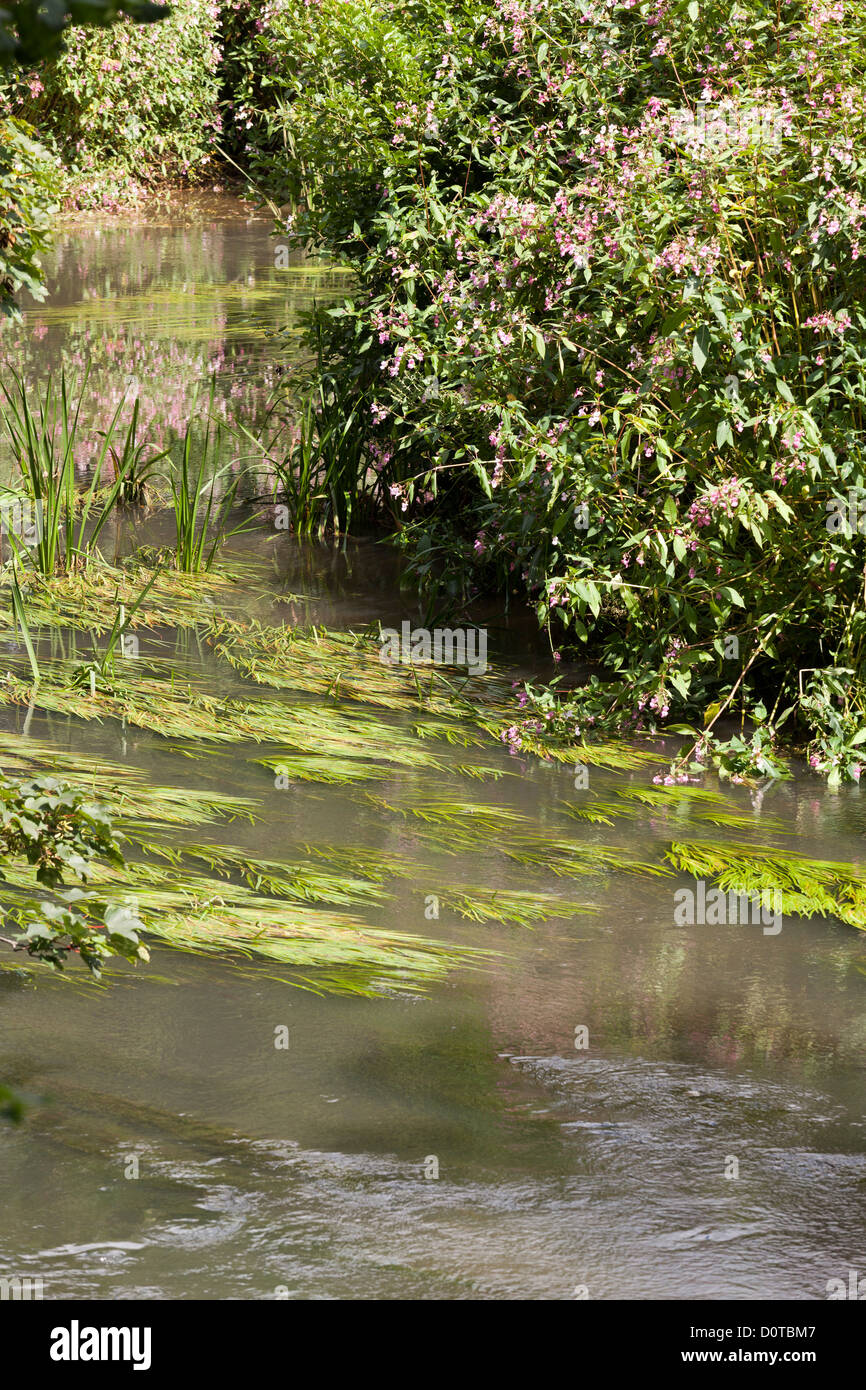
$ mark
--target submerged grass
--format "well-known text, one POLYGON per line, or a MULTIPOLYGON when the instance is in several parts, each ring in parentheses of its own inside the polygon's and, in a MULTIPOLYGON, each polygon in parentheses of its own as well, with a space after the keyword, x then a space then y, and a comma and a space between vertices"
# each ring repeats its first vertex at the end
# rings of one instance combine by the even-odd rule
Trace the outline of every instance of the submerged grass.
MULTIPOLYGON (((380 662, 380 647, 370 628, 361 633, 329 631, 318 627, 267 626, 259 622, 242 623, 215 619, 206 636, 218 655, 244 676, 275 689, 303 691, 330 697, 340 701, 377 705, 391 709, 453 716, 457 711, 474 718, 481 707, 489 724, 489 706, 506 700, 509 685, 501 678, 460 677, 460 698, 455 700, 454 671, 428 666, 406 666, 380 662)), ((427 731, 431 737, 443 737, 443 725, 428 721, 427 731)), ((467 746, 480 735, 479 730, 465 736, 467 746)), ((424 727, 419 721, 418 736, 424 736, 424 727)), ((453 741, 460 741, 461 735, 455 731, 453 741)))
MULTIPOLYGON (((635 821, 646 818, 647 808, 667 822, 678 821, 698 826, 712 826, 730 829, 752 829, 755 823, 753 814, 735 809, 725 797, 709 789, 690 785, 683 785, 670 789, 627 787, 617 788, 613 800, 581 795, 573 801, 558 801, 562 810, 573 819, 611 826, 618 820, 635 821)), ((762 816, 762 826, 765 831, 784 834, 784 827, 775 817, 762 816)))
MULTIPOLYGON (((151 933, 180 949, 257 956, 275 963, 303 987, 352 993, 425 988, 455 966, 483 964, 486 955, 428 937, 377 927, 368 918, 395 900, 394 883, 419 876, 418 864, 405 850, 387 855, 367 847, 303 843, 278 861, 234 845, 206 843, 198 828, 273 813, 272 787, 311 784, 354 787, 353 800, 384 818, 391 839, 440 855, 499 858, 532 880, 518 890, 449 883, 437 890, 443 906, 465 920, 521 927, 594 913, 594 904, 553 893, 540 880, 603 878, 620 872, 657 880, 685 872, 745 892, 781 890, 784 912, 836 916, 856 927, 866 927, 866 883, 856 866, 804 858, 773 847, 716 843, 713 829, 751 829, 755 820, 724 794, 692 785, 667 788, 613 782, 603 796, 584 792, 562 801, 545 830, 520 810, 443 791, 442 780, 501 777, 522 764, 456 762, 454 750, 498 750, 508 683, 499 676, 466 680, 450 671, 384 666, 374 634, 273 626, 226 610, 242 606, 237 572, 157 573, 143 594, 140 567, 98 566, 87 574, 27 575, 22 603, 40 679, 28 680, 23 657, 10 657, 10 669, 0 684, 0 704, 70 719, 111 721, 160 736, 162 755, 226 754, 262 768, 262 801, 199 787, 155 785, 135 766, 77 754, 22 735, 7 734, 2 761, 7 770, 53 769, 94 790, 109 807, 138 855, 124 873, 102 871, 113 890, 134 893, 151 933), (43 655, 45 635, 85 629, 111 644, 121 611, 130 629, 180 633, 193 649, 201 637, 214 658, 213 670, 178 668, 162 658, 102 662, 93 692, 77 680, 73 655, 43 655), (598 829, 650 821, 650 849, 599 843, 598 829), (234 693, 214 693, 213 678, 222 668, 234 693), (355 785, 379 782, 376 792, 355 785)), ((548 740, 520 751, 555 762, 626 773, 658 765, 658 754, 622 743, 578 745, 548 740)), ((0 621, 13 636, 14 609, 0 598, 0 621)), ((215 755, 206 766, 218 778, 225 767, 215 755)), ((779 833, 779 824, 763 816, 763 828, 779 833)))
POLYGON ((94 693, 73 683, 66 672, 55 664, 43 669, 39 685, 8 673, 0 682, 0 705, 25 706, 88 720, 114 719, 168 738, 195 739, 204 744, 262 743, 280 746, 280 755, 313 754, 330 758, 379 759, 394 766, 443 769, 443 761, 410 734, 394 724, 354 711, 265 700, 248 700, 210 695, 198 677, 155 674, 153 663, 124 661, 122 674, 112 675, 98 685, 94 693))
MULTIPOLYGON (((98 635, 111 629, 119 604, 131 609, 146 582, 153 580, 145 601, 135 616, 134 626, 153 629, 169 626, 184 630, 206 627, 213 618, 214 609, 249 601, 250 589, 255 593, 255 576, 235 561, 232 566, 194 574, 186 574, 168 569, 159 570, 155 578, 153 568, 131 563, 127 565, 110 565, 104 562, 83 574, 76 572, 47 577, 31 571, 27 572, 25 594, 30 625, 86 630, 98 635)), ((0 606, 0 621, 9 622, 11 614, 0 606)), ((257 595, 261 600, 267 595, 261 589, 257 595)))
POLYGON ((723 890, 749 894, 776 893, 778 909, 786 915, 835 917, 852 926, 866 931, 866 872, 849 862, 815 859, 782 849, 750 844, 676 841, 666 850, 666 858, 677 870, 714 883, 723 890))
POLYGON ((474 888, 470 891, 461 886, 447 886, 437 891, 439 904, 467 919, 481 923, 491 922, 531 929, 536 923, 557 919, 567 919, 599 912, 596 904, 570 901, 554 895, 539 892, 474 888))
MULTIPOLYGON (((423 989, 454 967, 480 963, 486 953, 406 932, 385 930, 337 909, 380 906, 390 896, 381 885, 359 874, 347 876, 312 862, 284 863, 258 858, 232 846, 177 843, 177 831, 221 818, 252 817, 255 804, 247 799, 187 788, 153 786, 141 770, 69 753, 16 735, 7 735, 4 770, 25 772, 37 764, 85 783, 84 769, 103 803, 117 818, 118 827, 146 858, 128 859, 124 868, 95 864, 89 879, 120 899, 133 900, 147 923, 148 933, 179 949, 253 955, 290 968, 293 981, 305 987, 352 993, 423 989)), ((33 868, 8 867, 4 893, 32 892, 36 886, 33 868)))
MULTIPOLYGON (((146 922, 148 934, 177 949, 261 958, 288 968, 293 982, 315 991, 364 994, 398 991, 420 992, 458 965, 464 968, 479 965, 493 956, 492 952, 371 926, 365 919, 295 901, 287 902, 238 885, 186 871, 175 884, 156 865, 131 863, 123 875, 101 864, 95 868, 90 881, 120 898, 124 895, 146 922)), ((25 867, 9 875, 3 891, 34 890, 34 871, 25 867)))
POLYGON ((91 754, 74 753, 53 743, 7 730, 3 730, 0 762, 4 771, 32 775, 47 769, 69 779, 104 803, 126 834, 132 829, 148 830, 162 825, 168 830, 184 826, 197 826, 222 820, 229 822, 237 819, 252 822, 261 803, 250 798, 226 793, 220 790, 178 786, 155 786, 146 771, 127 762, 119 763, 91 754))

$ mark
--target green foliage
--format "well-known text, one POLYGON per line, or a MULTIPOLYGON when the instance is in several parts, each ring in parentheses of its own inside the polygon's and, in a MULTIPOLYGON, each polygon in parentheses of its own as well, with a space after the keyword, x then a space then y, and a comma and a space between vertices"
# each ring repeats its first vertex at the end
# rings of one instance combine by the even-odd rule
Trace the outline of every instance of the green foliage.
MULTIPOLYGON (((6 909, 6 918, 19 926, 22 935, 11 941, 4 936, 3 941, 60 970, 71 953, 77 954, 97 979, 105 961, 113 956, 148 960, 148 954, 138 935, 143 928, 136 912, 126 905, 80 888, 62 889, 66 876, 86 882, 99 858, 121 868, 125 862, 106 810, 53 777, 42 776, 18 783, 0 774, 0 864, 21 859, 35 868, 35 881, 45 889, 61 889, 52 897, 16 897, 6 909)), ((7 873, 0 867, 0 879, 7 880, 7 873)))
MULTIPOLYGON (((91 483, 82 496, 76 486, 76 467, 83 443, 79 426, 82 396, 72 400, 65 374, 61 373, 59 394, 50 376, 34 407, 26 383, 14 371, 12 388, 1 382, 0 420, 6 432, 27 500, 33 508, 31 553, 38 569, 43 575, 85 566, 125 486, 141 459, 135 444, 137 413, 134 409, 119 456, 113 454, 114 480, 103 496, 97 495, 104 461, 113 440, 123 403, 117 408, 94 459, 91 483)), ((17 551, 22 541, 12 538, 17 551)))
POLYGON ((58 162, 34 138, 35 132, 25 122, 0 115, 0 318, 18 317, 15 296, 24 288, 38 299, 44 298, 39 257, 49 246, 52 218, 57 206, 55 193, 58 175, 58 162))
POLYGON ((32 898, 15 910, 14 915, 23 932, 16 944, 44 963, 61 970, 71 953, 77 954, 96 979, 100 978, 105 962, 115 956, 133 961, 150 959, 147 949, 140 941, 139 934, 144 928, 137 912, 131 907, 79 889, 70 889, 59 893, 53 901, 32 898))
MULTIPOLYGON (((60 97, 64 87, 63 72, 75 73, 76 57, 70 62, 61 52, 65 40, 71 36, 75 44, 85 43, 82 26, 110 27, 123 17, 135 25, 163 18, 169 8, 142 0, 66 0, 61 4, 35 0, 6 0, 0 12, 0 69, 5 74, 0 81, 0 318, 20 316, 15 296, 24 288, 38 299, 45 298, 39 257, 49 244, 52 219, 57 209, 63 176, 62 167, 73 162, 72 151, 60 140, 64 161, 44 147, 33 125, 43 126, 51 144, 51 134, 64 126, 69 134, 69 113, 60 97), (49 70, 31 71, 47 60, 51 60, 49 70)), ((110 112, 91 106, 86 118, 117 137, 116 121, 110 112)), ((87 83, 89 77, 79 72, 79 82, 87 83)), ((188 116, 188 101, 179 108, 188 116)), ((144 41, 141 53, 151 51, 144 41)))
POLYGON ((199 177, 210 165, 219 130, 217 102, 219 84, 218 7, 212 0, 180 0, 170 8, 138 4, 67 6, 89 22, 63 28, 63 43, 35 51, 30 43, 18 64, 7 72, 0 96, 9 111, 33 124, 42 142, 62 156, 62 187, 66 200, 77 206, 115 205, 141 194, 145 186, 171 179, 199 177))
POLYGON ((862 679, 858 679, 859 673, 851 669, 838 669, 832 667, 812 674, 800 703, 806 720, 815 733, 810 749, 809 762, 815 770, 826 775, 829 785, 834 786, 844 781, 859 781, 866 756, 863 745, 866 740, 866 709, 862 679))
POLYGON ((0 1083, 0 1118, 18 1124, 23 1118, 26 1111, 26 1104, 23 1097, 16 1090, 0 1083))
POLYGON ((555 645, 587 650, 604 664, 602 677, 576 710, 598 728, 653 732, 677 720, 769 710, 758 751, 728 749, 730 768, 768 766, 782 711, 794 711, 787 733, 816 736, 819 759, 854 777, 863 700, 866 338, 864 53, 866 14, 801 0, 777 8, 761 0, 653 5, 484 0, 378 3, 323 0, 308 6, 267 6, 267 26, 248 25, 233 108, 255 179, 278 205, 296 204, 288 231, 355 270, 353 297, 319 312, 315 328, 352 408, 365 404, 367 446, 389 454, 389 476, 412 525, 404 535, 426 580, 466 593, 482 586, 528 593, 555 645), (844 670, 845 731, 832 730, 825 703, 802 704, 799 675, 804 668, 844 670))
POLYGON ((34 680, 38 685, 40 678, 40 672, 27 616, 25 603, 21 591, 14 565, 13 566, 10 582, 13 622, 16 635, 20 635, 24 644, 34 680))
MULTIPOLYGON (((50 777, 39 777, 22 783, 0 782, 0 846, 4 856, 21 857, 36 868, 36 881, 49 888, 62 884, 65 874, 70 873, 79 879, 86 878, 89 864, 97 855, 122 865, 123 859, 109 819, 101 807, 86 800, 81 794, 50 777)), ((1 868, 0 878, 6 878, 1 868)))
MULTIPOLYGON (((374 994, 388 988, 418 991, 457 965, 476 963, 488 954, 405 932, 388 931, 339 909, 380 903, 391 896, 378 886, 390 876, 416 876, 416 866, 359 847, 339 851, 319 845, 302 847, 309 859, 280 863, 254 857, 249 850, 214 844, 189 844, 177 829, 233 819, 255 822, 260 809, 258 801, 182 786, 156 786, 144 771, 126 763, 94 758, 11 735, 15 767, 52 762, 80 782, 90 777, 98 785, 110 814, 145 857, 119 864, 89 864, 99 898, 114 903, 129 893, 147 918, 149 932, 172 948, 236 957, 254 955, 277 963, 295 984, 312 990, 374 994)), ((9 873, 10 886, 22 887, 22 871, 9 873)), ((130 922, 112 916, 115 933, 130 922)))
POLYGON ((243 523, 230 531, 226 531, 228 517, 235 500, 241 474, 232 471, 231 463, 216 469, 213 461, 219 454, 219 426, 214 439, 208 422, 198 452, 198 463, 193 462, 197 430, 191 421, 185 430, 180 452, 179 467, 168 472, 175 525, 175 561, 178 571, 194 574, 209 570, 222 541, 245 527, 243 523), (222 495, 217 501, 219 484, 223 484, 222 495))
POLYGON ((774 893, 779 911, 787 915, 814 916, 833 916, 862 930, 866 928, 866 882, 860 869, 851 863, 807 858, 792 852, 751 843, 727 844, 676 840, 669 847, 665 856, 679 871, 717 883, 723 891, 745 892, 750 895, 774 893))
POLYGON ((108 443, 108 453, 112 466, 115 480, 118 484, 117 501, 120 506, 145 506, 151 499, 158 465, 169 453, 168 448, 157 452, 146 439, 141 439, 138 433, 140 398, 136 395, 129 423, 118 451, 112 443, 108 443))
POLYGON ((370 480, 369 457, 365 446, 363 405, 343 391, 340 383, 322 371, 317 382, 308 390, 283 431, 263 449, 264 458, 274 475, 274 500, 287 509, 288 528, 303 537, 321 536, 329 529, 337 533, 348 531, 351 521, 368 515, 380 483, 374 471, 370 480))
MULTIPOLYGON (((88 685, 95 696, 97 686, 112 691, 118 683, 116 675, 116 655, 136 613, 143 603, 146 596, 159 577, 160 570, 155 570, 136 598, 129 612, 123 603, 118 604, 115 616, 107 635, 104 650, 99 653, 95 639, 91 635, 92 658, 75 667, 70 682, 75 686, 88 685)), ((26 635, 28 657, 32 655, 32 644, 26 635)), ((39 671, 34 669, 35 680, 40 680, 39 671)), ((20 596, 16 605, 16 617, 20 608, 20 596)), ((35 668, 35 659, 31 659, 31 667, 35 668)))
POLYGON ((137 22, 146 23, 161 19, 170 12, 168 7, 145 0, 63 0, 63 4, 48 3, 44 0, 6 0, 0 15, 0 63, 30 65, 57 54, 70 28, 84 25, 111 26, 123 16, 128 16, 137 22))

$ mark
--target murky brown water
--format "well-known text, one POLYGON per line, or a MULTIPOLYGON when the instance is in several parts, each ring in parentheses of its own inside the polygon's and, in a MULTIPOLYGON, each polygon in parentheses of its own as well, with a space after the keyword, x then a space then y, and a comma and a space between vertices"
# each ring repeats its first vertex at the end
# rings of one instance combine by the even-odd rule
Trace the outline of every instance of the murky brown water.
MULTIPOLYGON (((675 926, 672 881, 599 874, 571 882, 540 873, 531 883, 600 906, 596 915, 521 929, 424 917, 422 896, 453 880, 473 887, 528 888, 527 875, 495 852, 449 857, 340 787, 303 786, 277 792, 268 773, 228 751, 192 763, 155 736, 35 715, 32 735, 146 768, 159 784, 210 784, 260 800, 258 824, 222 827, 222 838, 273 858, 290 857, 302 842, 375 847, 415 865, 384 907, 358 910, 378 925, 501 950, 494 964, 452 975, 425 998, 323 998, 288 986, 274 965, 225 963, 156 950, 151 965, 98 991, 42 980, 36 989, 0 975, 0 1075, 45 1100, 20 1128, 0 1128, 0 1273, 43 1277, 46 1298, 570 1298, 583 1286, 591 1298, 825 1298, 827 1280, 866 1270, 866 940, 833 921, 787 921, 775 937, 754 926, 675 926), (289 1027, 289 1049, 274 1048, 278 1026, 289 1027)), ((137 334, 143 361, 172 360, 178 389, 245 346, 266 381, 264 340, 248 328, 248 313, 268 297, 270 323, 282 322, 308 292, 307 282, 288 290, 272 271, 268 225, 224 204, 203 229, 184 224, 71 232, 59 245, 55 296, 29 315, 19 357, 34 375, 88 340, 109 397, 114 388, 109 340, 137 334), (173 299, 180 285, 207 287, 192 318, 173 299)), ((237 554, 268 556, 257 581, 301 595, 297 617, 346 625, 410 615, 393 552, 369 539, 337 552, 259 535, 237 542, 237 554)), ((861 859, 866 803, 859 788, 829 794, 805 775, 763 796, 733 792, 763 841, 767 815, 779 817, 801 853, 861 859)), ((495 748, 483 757, 512 773, 497 784, 472 783, 471 797, 522 810, 539 828, 563 829, 561 801, 576 796, 570 769, 520 761, 495 748)), ((663 815, 609 829, 568 821, 572 836, 649 849, 666 835, 663 815)), ((456 776, 406 770, 385 784, 391 803, 467 791, 456 776)), ((525 633, 491 626, 493 647, 513 660, 525 633)), ((594 792, 650 776, 591 772, 594 792)), ((176 663, 209 670, 208 659, 186 649, 176 663)))

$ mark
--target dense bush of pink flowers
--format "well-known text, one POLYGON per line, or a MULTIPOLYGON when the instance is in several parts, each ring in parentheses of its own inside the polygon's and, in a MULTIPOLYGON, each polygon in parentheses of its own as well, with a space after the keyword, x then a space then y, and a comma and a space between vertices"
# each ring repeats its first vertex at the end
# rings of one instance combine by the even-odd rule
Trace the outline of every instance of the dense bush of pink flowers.
POLYGON ((827 527, 828 508, 848 508, 866 489, 864 459, 866 146, 863 6, 819 0, 582 0, 311 0, 307 5, 270 0, 252 9, 236 102, 236 132, 257 180, 278 205, 295 205, 288 231, 354 268, 357 286, 345 304, 320 315, 330 360, 365 401, 370 441, 388 456, 396 523, 428 583, 437 575, 457 599, 487 587, 529 594, 557 649, 586 649, 601 663, 590 706, 598 723, 653 730, 706 710, 746 713, 764 701, 770 723, 792 708, 787 730, 828 727, 806 693, 815 671, 843 671, 843 737, 860 727, 865 544, 860 532, 827 527))
POLYGON ((367 422, 365 463, 424 584, 440 584, 455 603, 486 589, 529 596, 558 653, 585 652, 599 664, 579 723, 651 731, 681 720, 765 711, 767 726, 816 737, 813 767, 851 777, 866 698, 863 664, 866 351, 864 228, 866 221, 866 10, 849 0, 384 0, 179 0, 171 20, 142 35, 131 28, 76 38, 54 69, 21 75, 14 93, 22 111, 69 111, 65 148, 77 172, 95 170, 113 148, 128 179, 189 174, 222 145, 282 215, 281 236, 330 255, 355 273, 351 296, 318 312, 316 331, 326 370, 339 375, 348 407, 367 422), (85 110, 89 126, 78 147, 69 132, 85 110))
POLYGON ((202 177, 216 167, 214 156, 221 126, 219 95, 222 54, 220 39, 221 7, 217 0, 175 0, 168 18, 145 26, 126 19, 107 29, 71 27, 59 56, 32 72, 14 69, 0 79, 0 109, 32 124, 41 141, 62 158, 59 189, 68 208, 101 207, 111 209, 142 199, 153 184, 202 177))

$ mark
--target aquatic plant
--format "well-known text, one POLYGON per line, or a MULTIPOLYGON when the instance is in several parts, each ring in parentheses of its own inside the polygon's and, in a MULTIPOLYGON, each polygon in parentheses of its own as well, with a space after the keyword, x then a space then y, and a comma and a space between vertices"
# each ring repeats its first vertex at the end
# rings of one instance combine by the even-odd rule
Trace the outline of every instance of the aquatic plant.
MULTIPOLYGON (((326 630, 316 626, 267 626, 254 620, 240 623, 220 617, 213 620, 206 637, 217 653, 241 673, 276 689, 297 689, 325 695, 336 701, 354 701, 419 713, 458 715, 463 711, 473 720, 481 708, 489 724, 504 711, 508 685, 494 669, 484 677, 466 677, 456 689, 453 672, 441 667, 381 662, 381 646, 371 630, 360 632, 326 630)), ((452 741, 468 738, 453 725, 452 741)), ((438 737, 434 722, 426 723, 431 737, 438 737)), ((466 746, 479 736, 473 731, 466 746)))
POLYGON ((33 407, 30 390, 21 377, 12 372, 13 387, 0 383, 4 404, 0 403, 0 419, 8 436, 25 495, 32 512, 26 528, 19 537, 12 537, 18 547, 26 546, 37 569, 45 576, 84 567, 110 517, 135 459, 135 452, 123 445, 123 465, 116 468, 114 482, 101 494, 99 487, 102 465, 115 433, 123 402, 118 405, 94 459, 92 479, 86 490, 79 495, 76 484, 76 464, 85 442, 80 435, 79 420, 86 377, 76 401, 71 398, 65 372, 61 373, 59 393, 50 376, 33 407))
POLYGON ((178 466, 168 471, 175 525, 175 561, 178 571, 195 574, 210 569, 220 544, 228 537, 246 528, 248 523, 242 522, 231 530, 226 529, 228 517, 236 498, 240 477, 229 463, 217 468, 213 457, 219 457, 220 426, 213 429, 209 418, 197 447, 198 465, 193 464, 193 454, 196 449, 197 428, 193 420, 188 423, 183 437, 178 466), (218 485, 223 478, 228 480, 217 503, 218 485))
MULTIPOLYGON (((150 573, 105 565, 82 574, 28 575, 23 595, 30 630, 61 637, 63 623, 92 625, 110 651, 122 630, 166 628, 192 640, 202 631, 222 669, 255 681, 231 696, 214 693, 211 669, 153 656, 123 663, 92 691, 74 682, 78 654, 68 645, 42 657, 38 686, 11 670, 0 685, 0 704, 45 710, 55 718, 116 719, 125 732, 144 727, 164 735, 169 756, 193 756, 215 788, 150 785, 142 771, 9 735, 7 766, 23 771, 46 764, 95 788, 136 854, 122 865, 99 863, 90 870, 95 902, 126 901, 148 922, 148 933, 173 948, 268 959, 304 988, 370 992, 422 988, 449 970, 485 963, 459 944, 381 930, 370 916, 395 898, 400 879, 416 894, 420 861, 510 866, 521 874, 519 890, 425 870, 424 879, 455 918, 520 927, 593 913, 592 898, 612 875, 627 873, 652 881, 691 871, 724 886, 780 890, 785 911, 815 911, 863 926, 863 886, 854 867, 804 861, 766 844, 720 847, 713 827, 744 828, 753 821, 733 797, 694 783, 667 787, 621 776, 658 762, 658 753, 597 741, 586 744, 586 759, 603 769, 602 790, 583 790, 553 806, 543 827, 512 805, 465 797, 462 784, 507 769, 455 758, 454 749, 498 750, 503 678, 492 674, 490 699, 475 702, 464 685, 381 666, 373 633, 340 634, 316 626, 297 630, 212 611, 211 599, 227 606, 236 587, 228 572, 150 573), (222 830, 206 838, 195 827, 274 815, 274 791, 257 801, 216 791, 229 762, 263 764, 276 785, 297 783, 300 796, 326 800, 328 785, 352 787, 351 796, 387 826, 401 850, 387 855, 365 847, 304 844, 287 847, 284 860, 259 856, 222 830), (609 844, 598 832, 623 821, 638 825, 646 817, 648 832, 644 846, 609 844), (558 893, 552 879, 580 882, 580 893, 558 893)), ((544 731, 543 750, 573 764, 576 749, 557 733, 544 731)), ((33 870, 21 870, 9 885, 21 901, 31 893, 33 870)), ((69 946, 75 918, 62 917, 69 946)), ((0 603, 0 625, 16 615, 0 603)))
POLYGON ((155 451, 147 439, 139 439, 138 432, 141 398, 136 395, 130 420, 119 451, 109 443, 108 454, 111 461, 115 480, 120 484, 116 499, 119 505, 127 507, 145 505, 152 499, 154 479, 158 476, 157 465, 170 454, 170 449, 155 451))
MULTIPOLYGON (((175 827, 221 816, 250 815, 250 802, 218 793, 150 785, 141 771, 101 759, 89 771, 105 792, 106 805, 128 839, 148 855, 143 861, 109 855, 110 840, 93 840, 109 862, 87 857, 87 876, 95 886, 92 897, 62 900, 48 918, 29 900, 34 871, 11 864, 6 881, 34 952, 72 951, 84 929, 84 917, 105 901, 146 917, 148 935, 176 949, 261 957, 280 964, 295 983, 309 989, 356 993, 422 989, 456 965, 480 964, 486 953, 405 933, 382 930, 332 908, 379 903, 386 897, 381 889, 355 875, 339 875, 309 863, 278 864, 227 846, 196 844, 178 846, 175 827), (215 870, 214 878, 195 871, 201 864, 215 870), (172 875, 166 873, 165 862, 175 866, 172 875)), ((92 760, 23 739, 16 742, 15 757, 21 762, 56 760, 68 769, 78 766, 85 778, 92 760)), ((137 931, 130 917, 112 914, 109 946, 121 946, 120 937, 128 930, 137 931)), ((76 792, 72 805, 83 805, 96 827, 110 825, 107 812, 97 812, 76 792)), ((93 968, 99 970, 98 942, 88 940, 93 968)), ((43 841, 65 844, 62 834, 43 841)), ((60 784, 48 778, 46 788, 60 784)))
POLYGON ((116 682, 116 655, 118 648, 124 641, 131 622, 158 577, 159 571, 155 571, 137 596, 128 613, 124 604, 118 604, 113 622, 107 636, 104 650, 99 651, 95 639, 91 636, 91 659, 74 663, 71 675, 71 683, 76 686, 89 685, 91 696, 95 697, 97 685, 110 690, 116 682))
POLYGON ((438 907, 452 910, 462 917, 480 923, 491 922, 528 928, 538 923, 560 918, 567 919, 596 913, 599 909, 592 903, 569 901, 553 894, 523 890, 484 889, 445 885, 437 887, 438 907))
POLYGON ((97 634, 110 632, 120 604, 125 607, 133 624, 151 629, 170 627, 180 630, 209 629, 215 604, 223 611, 255 602, 266 595, 256 583, 257 576, 244 570, 240 564, 187 575, 170 568, 143 565, 138 558, 125 565, 112 565, 103 559, 85 573, 63 573, 48 579, 36 572, 26 572, 27 606, 31 624, 84 630, 97 634), (136 607, 137 597, 147 585, 147 602, 136 607))
POLYGON ((866 876, 861 868, 851 863, 812 858, 791 851, 763 845, 675 840, 666 850, 666 859, 680 871, 717 884, 722 890, 758 896, 765 892, 775 894, 779 910, 788 916, 833 916, 862 930, 866 928, 866 876))
POLYGON ((241 425, 242 432, 250 439, 274 481, 273 499, 286 513, 287 528, 300 537, 322 536, 329 530, 339 534, 347 532, 353 518, 368 519, 384 483, 370 467, 365 438, 365 401, 359 400, 325 369, 320 356, 317 379, 298 399, 290 399, 287 424, 266 443, 241 425))
MULTIPOLYGON (((582 794, 571 801, 559 801, 562 810, 575 819, 593 823, 613 825, 617 819, 635 820, 647 813, 643 808, 650 807, 667 822, 680 821, 698 826, 709 825, 733 829, 752 829, 755 822, 753 812, 735 810, 724 797, 708 788, 691 785, 680 785, 669 790, 632 786, 615 787, 615 798, 606 800, 582 794)), ((784 828, 776 818, 764 816, 761 823, 764 831, 782 832, 784 828)))
POLYGON ((153 829, 162 828, 169 838, 176 838, 178 829, 185 826, 199 826, 213 822, 241 820, 251 824, 261 803, 250 798, 236 795, 214 788, 193 787, 187 784, 172 786, 154 784, 143 770, 127 761, 118 762, 91 754, 75 753, 53 742, 7 730, 3 732, 3 763, 7 770, 33 775, 47 767, 73 781, 82 792, 89 787, 91 796, 103 805, 118 831, 134 842, 152 844, 153 829))
POLYGON ((380 884, 356 875, 337 874, 306 862, 281 862, 259 858, 235 847, 196 844, 184 846, 177 851, 177 862, 193 861, 202 863, 220 875, 241 877, 255 893, 264 892, 278 898, 285 897, 308 903, 325 903, 342 906, 385 902, 392 896, 380 884))
POLYGON ((30 630, 27 619, 25 604, 21 594, 17 574, 13 565, 10 583, 13 619, 16 631, 20 632, 21 638, 24 643, 34 680, 38 684, 41 677, 30 630))

